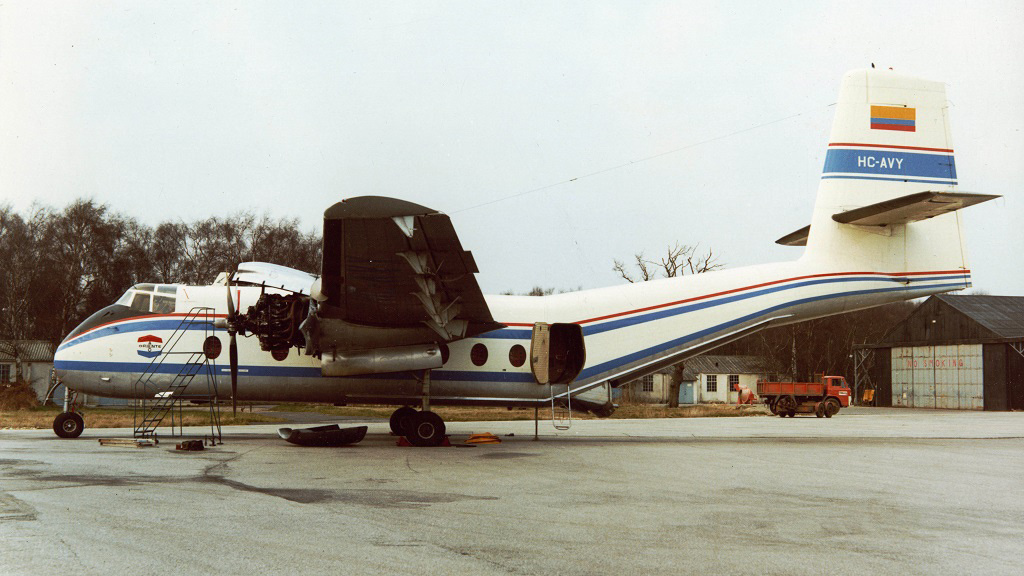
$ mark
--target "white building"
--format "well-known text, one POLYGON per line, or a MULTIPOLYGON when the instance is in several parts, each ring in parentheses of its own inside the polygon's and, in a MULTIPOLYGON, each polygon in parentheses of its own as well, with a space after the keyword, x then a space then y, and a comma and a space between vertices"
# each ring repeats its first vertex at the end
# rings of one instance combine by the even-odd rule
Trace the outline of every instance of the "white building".
MULTIPOLYGON (((758 380, 774 374, 766 360, 758 356, 720 355, 701 355, 684 361, 683 381, 679 391, 679 404, 714 403, 735 403, 738 398, 738 386, 745 386, 756 392, 756 384, 758 380)), ((669 402, 670 386, 670 374, 668 369, 634 381, 623 388, 620 398, 624 401, 661 404, 669 402)))
POLYGON ((41 401, 48 388, 53 368, 54 347, 50 342, 39 340, 0 340, 0 383, 10 383, 20 379, 28 381, 41 401))

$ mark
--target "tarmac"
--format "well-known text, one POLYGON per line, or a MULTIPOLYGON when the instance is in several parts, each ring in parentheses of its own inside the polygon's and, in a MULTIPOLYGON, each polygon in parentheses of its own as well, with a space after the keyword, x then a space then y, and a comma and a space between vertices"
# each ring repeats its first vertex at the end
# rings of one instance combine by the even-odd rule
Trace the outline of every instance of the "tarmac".
POLYGON ((99 445, 98 438, 131 438, 131 429, 87 429, 79 440, 60 440, 50 431, 0 431, 0 574, 411 574, 1019 574, 1024 556, 1024 419, 1023 413, 851 408, 831 419, 762 417, 575 421, 568 431, 558 431, 542 420, 540 441, 533 441, 534 422, 448 423, 453 447, 425 448, 399 447, 384 421, 362 421, 371 429, 362 444, 338 448, 298 447, 280 440, 273 425, 224 428, 224 444, 198 452, 178 452, 171 437, 150 448, 99 445), (501 444, 464 445, 468 434, 487 432, 501 436, 501 444))

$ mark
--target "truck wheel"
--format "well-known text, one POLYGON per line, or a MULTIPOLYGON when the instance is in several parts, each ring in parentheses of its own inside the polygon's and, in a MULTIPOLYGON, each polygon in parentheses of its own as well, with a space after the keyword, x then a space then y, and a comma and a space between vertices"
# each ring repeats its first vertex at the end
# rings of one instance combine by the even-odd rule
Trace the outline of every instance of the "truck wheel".
POLYGON ((776 409, 781 417, 787 415, 792 417, 797 407, 796 399, 792 396, 780 396, 776 402, 776 409))
POLYGON ((825 403, 825 416, 830 418, 834 415, 839 412, 841 406, 837 400, 833 398, 828 398, 825 403))
POLYGON ((815 405, 815 415, 818 419, 824 417, 824 412, 825 408, 824 403, 820 402, 815 405))
POLYGON ((768 407, 771 413, 771 414, 776 415, 780 414, 777 408, 776 402, 770 401, 768 403, 768 407))

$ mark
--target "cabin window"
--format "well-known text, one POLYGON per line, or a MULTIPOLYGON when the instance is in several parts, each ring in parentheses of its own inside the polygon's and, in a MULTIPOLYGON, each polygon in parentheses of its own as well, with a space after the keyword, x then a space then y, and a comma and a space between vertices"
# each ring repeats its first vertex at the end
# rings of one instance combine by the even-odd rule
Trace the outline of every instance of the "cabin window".
POLYGON ((485 345, 481 343, 478 343, 473 346, 470 353, 472 363, 477 366, 481 366, 486 363, 488 356, 488 351, 485 345))
POLYGON ((144 312, 150 312, 150 306, 151 296, 148 294, 140 293, 136 293, 132 300, 131 309, 144 312))
POLYGON ((526 352, 524 346, 517 344, 509 350, 509 361, 512 366, 517 368, 523 366, 526 360, 526 352))
POLYGON ((648 393, 654 393, 654 375, 646 375, 641 379, 642 385, 642 391, 648 393))
POLYGON ((730 391, 734 392, 738 391, 739 381, 739 375, 732 374, 728 376, 729 386, 730 391))
POLYGON ((153 300, 153 305, 152 312, 157 313, 166 314, 173 313, 175 308, 175 298, 167 296, 154 295, 153 300))
POLYGON ((706 378, 706 392, 717 392, 717 375, 708 375, 704 378, 706 378))
POLYGON ((166 294, 177 295, 177 285, 161 285, 157 287, 157 292, 166 294))

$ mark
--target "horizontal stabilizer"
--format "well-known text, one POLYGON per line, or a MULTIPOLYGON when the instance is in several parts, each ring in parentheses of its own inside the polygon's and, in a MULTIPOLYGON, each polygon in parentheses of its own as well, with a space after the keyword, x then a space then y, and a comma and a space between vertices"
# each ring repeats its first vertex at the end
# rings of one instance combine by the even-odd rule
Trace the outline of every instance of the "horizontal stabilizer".
POLYGON ((944 192, 926 191, 884 201, 848 211, 834 214, 832 219, 840 223, 867 226, 883 226, 909 223, 926 219, 1000 197, 996 195, 992 195, 952 192, 944 192))
POLYGON ((777 242, 775 243, 786 246, 806 246, 810 228, 810 224, 800 229, 784 236, 775 241, 777 242))

